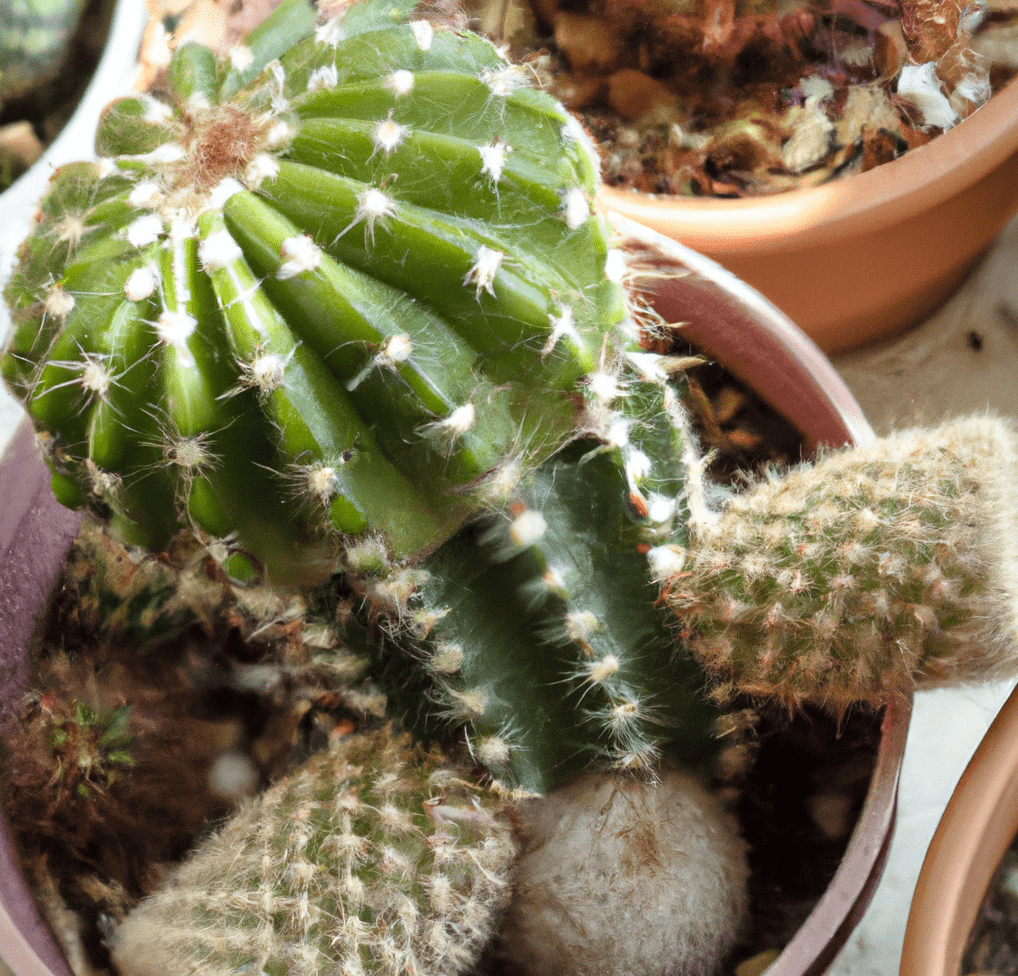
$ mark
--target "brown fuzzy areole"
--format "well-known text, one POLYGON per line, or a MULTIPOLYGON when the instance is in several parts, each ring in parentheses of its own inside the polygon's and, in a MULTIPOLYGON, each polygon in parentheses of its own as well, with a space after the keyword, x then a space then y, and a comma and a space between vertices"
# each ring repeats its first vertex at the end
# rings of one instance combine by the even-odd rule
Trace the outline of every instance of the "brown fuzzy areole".
POLYGON ((210 189, 226 177, 237 174, 250 160, 260 146, 259 130, 249 114, 231 105, 222 105, 184 117, 189 132, 184 141, 188 153, 189 171, 186 175, 186 182, 200 190, 210 189))

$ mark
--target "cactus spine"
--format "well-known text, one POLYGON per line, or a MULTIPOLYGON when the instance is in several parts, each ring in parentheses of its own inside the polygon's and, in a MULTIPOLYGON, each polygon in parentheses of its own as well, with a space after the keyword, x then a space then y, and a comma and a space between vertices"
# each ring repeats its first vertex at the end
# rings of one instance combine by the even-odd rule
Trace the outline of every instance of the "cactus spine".
POLYGON ((199 848, 159 892, 141 904, 118 929, 112 954, 124 976, 200 971, 210 976, 248 970, 269 973, 461 973, 478 958, 510 891, 508 873, 517 851, 495 794, 468 783, 461 769, 385 730, 340 740, 332 750, 313 757, 300 770, 269 789, 199 848))

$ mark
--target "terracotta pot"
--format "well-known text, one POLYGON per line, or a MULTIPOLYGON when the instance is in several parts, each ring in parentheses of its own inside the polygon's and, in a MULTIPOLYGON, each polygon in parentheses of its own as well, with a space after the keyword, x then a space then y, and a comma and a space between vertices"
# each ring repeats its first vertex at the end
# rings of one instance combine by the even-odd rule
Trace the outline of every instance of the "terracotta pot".
POLYGON ((1002 706, 961 777, 928 848, 913 897, 904 940, 900 976, 959 976, 962 958, 984 896, 1002 858, 1018 834, 1018 689, 1014 690, 1002 706))
MULTIPOLYGON (((656 280, 652 304, 667 321, 683 321, 690 340, 749 384, 801 430, 809 446, 869 441, 874 436, 853 398, 819 351, 790 321, 747 286, 714 263, 621 217, 616 229, 656 269, 676 273, 656 280)), ((0 713, 20 699, 28 676, 28 650, 34 621, 42 611, 77 524, 77 517, 61 507, 49 492, 47 470, 36 454, 27 421, 20 428, 0 462, 0 631, 0 713)), ((769 971, 772 976, 816 976, 824 970, 861 915, 877 883, 887 853, 894 817, 898 775, 909 719, 909 706, 898 706, 885 713, 875 767, 864 806, 841 863, 821 901, 769 971)), ((69 971, 39 917, 23 879, 5 826, 0 819, 0 951, 16 976, 69 976, 69 971)))
POLYGON ((1018 206, 1018 81, 1013 81, 963 123, 888 164, 812 188, 766 197, 736 200, 655 196, 602 188, 602 206, 631 217, 711 257, 762 292, 830 354, 902 331, 927 316, 950 295, 1018 206))

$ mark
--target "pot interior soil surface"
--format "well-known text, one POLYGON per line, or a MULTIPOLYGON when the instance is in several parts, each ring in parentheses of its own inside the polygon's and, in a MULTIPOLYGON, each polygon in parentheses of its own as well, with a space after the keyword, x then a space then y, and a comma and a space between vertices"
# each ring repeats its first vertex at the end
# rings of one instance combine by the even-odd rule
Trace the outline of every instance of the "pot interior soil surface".
POLYGON ((923 0, 679 0, 670 2, 520 0, 516 3, 477 5, 482 31, 505 41, 553 93, 578 114, 603 150, 605 181, 615 187, 658 194, 727 197, 758 196, 812 186, 891 161, 960 122, 1013 77, 1018 66, 1018 18, 1005 0, 962 6, 923 0))
MULTIPOLYGON (((354 599, 333 584, 327 599, 232 586, 192 539, 155 559, 129 552, 87 520, 75 542, 35 642, 34 682, 3 733, 2 799, 27 877, 63 952, 80 971, 112 972, 107 937, 137 900, 154 889, 193 844, 251 795, 331 740, 379 720, 385 705, 356 655, 345 652, 340 636, 354 599)), ((838 722, 812 710, 790 717, 747 700, 735 700, 717 732, 729 742, 712 770, 714 786, 736 812, 751 848, 752 926, 732 956, 730 971, 744 959, 771 959, 800 927, 834 875, 863 804, 880 740, 880 716, 858 711, 838 722)), ((716 453, 712 476, 733 482, 752 467, 798 460, 800 439, 779 416, 716 365, 691 368, 687 397, 702 442, 716 453)))

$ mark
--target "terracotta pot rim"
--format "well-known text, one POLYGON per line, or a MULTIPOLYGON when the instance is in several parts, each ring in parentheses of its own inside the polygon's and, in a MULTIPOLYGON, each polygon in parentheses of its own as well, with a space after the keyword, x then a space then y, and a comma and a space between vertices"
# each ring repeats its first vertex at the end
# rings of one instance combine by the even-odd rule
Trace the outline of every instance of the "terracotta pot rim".
POLYGON ((1018 832, 1018 686, 1004 703, 965 769, 942 816, 923 863, 912 900, 904 940, 900 976, 958 976, 968 939, 989 885, 1003 857, 1018 832))
POLYGON ((817 238, 841 239, 895 224, 955 196, 991 172, 1018 149, 1018 81, 1016 77, 961 124, 894 160, 866 172, 836 179, 819 186, 762 197, 733 199, 697 198, 640 193, 603 186, 598 190, 602 207, 616 209, 696 247, 707 241, 713 254, 781 251, 798 242, 804 247, 817 238))

